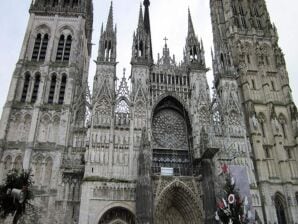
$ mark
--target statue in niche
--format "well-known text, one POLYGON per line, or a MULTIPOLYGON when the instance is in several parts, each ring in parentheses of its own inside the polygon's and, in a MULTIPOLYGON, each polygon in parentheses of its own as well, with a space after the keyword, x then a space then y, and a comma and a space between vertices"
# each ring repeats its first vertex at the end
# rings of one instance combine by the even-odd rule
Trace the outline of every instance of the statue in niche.
POLYGON ((276 116, 274 117, 273 117, 271 121, 274 132, 274 134, 279 134, 280 129, 279 128, 279 123, 276 116))
POLYGON ((250 118, 253 129, 256 131, 259 129, 259 123, 257 117, 256 119, 256 115, 254 112, 253 114, 250 118))

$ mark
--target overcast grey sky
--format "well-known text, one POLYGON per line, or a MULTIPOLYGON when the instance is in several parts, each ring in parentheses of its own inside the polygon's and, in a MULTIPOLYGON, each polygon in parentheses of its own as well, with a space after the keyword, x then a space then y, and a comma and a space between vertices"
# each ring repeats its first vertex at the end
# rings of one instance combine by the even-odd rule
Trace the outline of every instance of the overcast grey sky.
MULTIPOLYGON (((208 67, 212 67, 210 54, 210 50, 212 46, 212 37, 209 4, 209 0, 151 0, 151 5, 150 9, 151 17, 151 25, 153 44, 153 50, 155 61, 158 52, 162 52, 162 48, 164 44, 163 40, 165 36, 168 38, 168 45, 172 54, 176 55, 177 60, 181 60, 187 32, 187 10, 190 6, 194 25, 197 35, 203 39, 206 53, 206 62, 208 67)), ((0 116, 5 102, 12 74, 19 55, 27 24, 29 15, 28 11, 31 0, 10 0, 0 2, 0 26, 1 30, 0 39, 0 116)), ((298 13, 298 0, 267 0, 267 4, 272 22, 276 23, 280 39, 280 45, 285 55, 290 79, 290 84, 293 91, 293 97, 297 105, 298 102, 298 63, 297 59, 298 45, 298 25, 296 24, 298 13)), ((122 77, 122 70, 125 66, 130 73, 130 65, 132 38, 133 32, 137 26, 138 15, 140 0, 114 0, 114 20, 117 24, 118 32, 118 44, 117 48, 118 54, 117 60, 119 61, 117 72, 118 77, 122 77)), ((97 55, 100 28, 102 23, 106 24, 110 4, 110 0, 94 0, 94 24, 93 43, 95 44, 93 48, 92 60, 96 59, 97 55)), ((91 86, 95 70, 95 64, 92 62, 90 66, 89 80, 91 86)), ((212 70, 208 74, 209 85, 212 86, 212 70)))

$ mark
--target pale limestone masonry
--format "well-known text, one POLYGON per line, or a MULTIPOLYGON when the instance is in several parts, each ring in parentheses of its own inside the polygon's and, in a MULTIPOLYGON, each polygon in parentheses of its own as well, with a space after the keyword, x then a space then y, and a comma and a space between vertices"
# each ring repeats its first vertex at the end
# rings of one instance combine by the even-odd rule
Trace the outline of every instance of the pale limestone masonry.
POLYGON ((167 223, 184 224, 215 223, 216 198, 220 197, 221 183, 220 173, 222 164, 228 164, 231 172, 235 175, 242 195, 248 197, 253 219, 259 223, 298 224, 298 174, 297 157, 298 113, 292 98, 284 58, 278 43, 277 31, 271 23, 264 0, 252 2, 248 0, 210 0, 211 14, 214 38, 213 68, 215 80, 212 98, 206 77, 207 68, 203 42, 198 40, 189 10, 188 17, 188 29, 182 62, 177 62, 166 43, 155 62, 153 58, 149 9, 150 1, 145 0, 140 10, 137 28, 133 36, 131 64, 131 74, 124 73, 117 88, 117 30, 114 25, 112 4, 106 26, 101 31, 92 95, 87 84, 91 47, 93 16, 92 0, 34 0, 30 8, 30 17, 22 49, 12 79, 0 126, 0 179, 4 177, 10 169, 32 169, 34 176, 35 201, 41 218, 40 223, 120 224, 149 223, 163 224, 167 223), (128 77, 131 81, 131 89, 128 88, 128 77))

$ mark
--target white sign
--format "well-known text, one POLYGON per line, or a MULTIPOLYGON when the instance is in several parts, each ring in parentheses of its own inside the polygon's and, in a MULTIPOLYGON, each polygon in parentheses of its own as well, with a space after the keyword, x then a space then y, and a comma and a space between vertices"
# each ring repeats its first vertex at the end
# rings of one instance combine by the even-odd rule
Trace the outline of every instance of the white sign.
POLYGON ((172 168, 165 167, 161 167, 161 175, 164 176, 173 176, 174 174, 174 169, 172 168))

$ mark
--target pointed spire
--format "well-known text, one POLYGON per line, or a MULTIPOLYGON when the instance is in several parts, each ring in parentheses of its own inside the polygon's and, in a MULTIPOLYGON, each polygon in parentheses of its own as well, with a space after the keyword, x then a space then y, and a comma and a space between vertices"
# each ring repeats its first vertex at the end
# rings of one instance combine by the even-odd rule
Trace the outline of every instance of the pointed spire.
POLYGON ((103 24, 102 22, 101 31, 101 36, 103 33, 103 24))
POLYGON ((140 4, 139 18, 138 23, 138 28, 143 27, 144 26, 144 22, 143 15, 142 5, 140 4))
POLYGON ((123 68, 123 76, 118 89, 117 93, 118 97, 127 97, 128 99, 129 95, 129 90, 127 81, 125 76, 126 70, 126 68, 123 68))
POLYGON ((113 32, 113 2, 111 1, 110 9, 108 18, 107 23, 106 30, 112 30, 113 32))
POLYGON ((148 35, 151 31, 150 24, 150 18, 149 11, 150 1, 148 0, 144 0, 143 5, 144 3, 145 8, 144 21, 145 31, 146 29, 146 31, 148 35))
POLYGON ((202 38, 201 38, 200 42, 201 46, 201 50, 204 51, 204 46, 202 38))
POLYGON ((194 31, 193 22, 192 21, 190 9, 188 7, 188 34, 192 33, 192 34, 196 33, 194 31))

